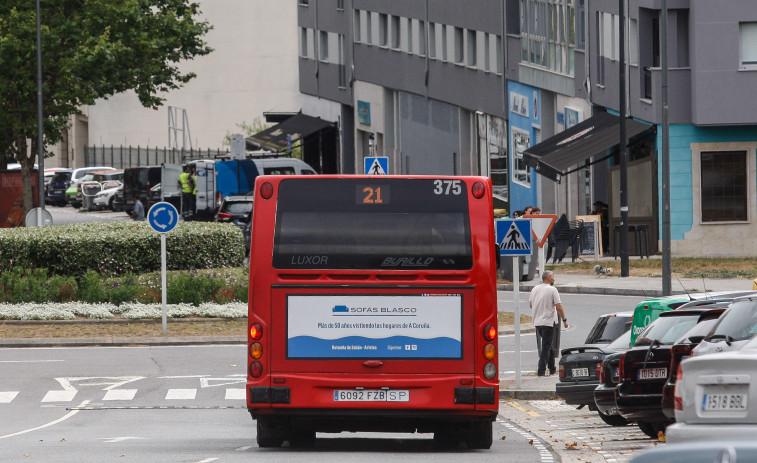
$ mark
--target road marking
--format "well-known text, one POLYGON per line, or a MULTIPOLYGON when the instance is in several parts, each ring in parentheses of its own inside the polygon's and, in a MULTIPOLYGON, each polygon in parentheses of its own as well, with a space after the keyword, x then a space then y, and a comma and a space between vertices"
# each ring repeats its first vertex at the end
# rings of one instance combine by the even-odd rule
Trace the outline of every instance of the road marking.
POLYGON ((64 360, 0 360, 0 363, 39 363, 58 362, 64 362, 64 360))
POLYGON ((102 400, 106 401, 109 400, 117 400, 126 401, 133 400, 137 392, 137 389, 115 389, 111 390, 108 390, 102 400))
POLYGON ((242 447, 236 448, 235 451, 244 451, 248 450, 252 448, 252 446, 244 446, 242 447))
POLYGON ((74 389, 74 390, 50 391, 49 390, 41 402, 69 402, 73 400, 78 391, 74 389))
POLYGON ((9 403, 17 396, 19 392, 17 391, 0 391, 0 403, 9 403))
POLYGON ((88 386, 109 386, 102 389, 108 391, 109 390, 117 388, 131 382, 137 381, 146 378, 142 376, 124 376, 120 377, 67 377, 55 378, 65 390, 77 390, 71 383, 73 382, 77 382, 79 387, 88 386))
POLYGON ((246 400, 246 393, 245 389, 233 388, 227 388, 225 398, 227 400, 246 400))
POLYGON ((235 384, 246 383, 246 375, 235 375, 235 377, 212 378, 208 378, 204 377, 200 379, 201 388, 215 387, 235 384))
POLYGON ((541 415, 531 410, 529 410, 524 407, 523 407, 515 401, 513 400, 506 400, 505 403, 510 406, 533 417, 537 417, 541 415))
POLYGON ((169 389, 165 397, 165 400, 194 400, 196 396, 196 389, 169 389))
MULTIPOLYGON (((54 425, 66 420, 71 417, 77 414, 81 410, 72 410, 67 414, 60 418, 43 425, 14 433, 1 436, 0 435, 0 439, 3 439, 20 435, 30 432, 46 428, 54 425)), ((83 401, 79 406, 86 406, 90 401, 83 401)))
POLYGON ((208 459, 201 460, 198 462, 196 463, 209 463, 218 460, 218 458, 206 458, 208 459))
POLYGON ((103 443, 118 443, 129 440, 134 440, 136 439, 143 440, 147 438, 137 437, 133 437, 129 436, 127 437, 105 438, 99 438, 105 442, 103 443))

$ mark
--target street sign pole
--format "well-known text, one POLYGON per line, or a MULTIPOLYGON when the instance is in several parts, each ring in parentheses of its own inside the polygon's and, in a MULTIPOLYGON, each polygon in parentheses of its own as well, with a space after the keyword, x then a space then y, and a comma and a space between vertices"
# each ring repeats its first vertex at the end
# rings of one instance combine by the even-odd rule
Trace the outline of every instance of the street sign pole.
POLYGON ((160 233, 161 243, 161 281, 162 303, 162 331, 164 335, 167 333, 167 295, 166 272, 166 233, 160 233))
POLYGON ((178 225, 179 213, 173 204, 166 202, 158 202, 151 207, 147 214, 147 221, 151 228, 160 234, 161 246, 161 290, 162 312, 162 328, 164 336, 167 332, 167 293, 166 270, 166 234, 171 231, 178 225))
POLYGON ((499 256, 513 256, 512 273, 513 286, 515 351, 516 389, 521 389, 521 351, 520 328, 520 310, 519 303, 520 293, 519 289, 521 273, 519 260, 520 256, 532 255, 533 235, 532 219, 500 219, 495 222, 496 232, 496 241, 499 246, 499 256))

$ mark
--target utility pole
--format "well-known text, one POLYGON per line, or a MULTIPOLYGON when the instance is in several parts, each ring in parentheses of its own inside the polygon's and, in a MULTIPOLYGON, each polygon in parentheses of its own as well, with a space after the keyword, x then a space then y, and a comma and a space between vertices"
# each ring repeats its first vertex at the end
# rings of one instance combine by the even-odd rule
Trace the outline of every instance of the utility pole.
POLYGON ((627 186, 627 146, 626 123, 626 80, 625 57, 625 0, 619 0, 619 84, 620 106, 619 110, 620 124, 620 201, 621 223, 620 245, 621 263, 621 277, 629 277, 628 239, 628 209, 627 186))
POLYGON ((668 78, 668 62, 667 43, 668 15, 667 0, 662 0, 661 51, 662 79, 662 154, 661 158, 662 164, 662 268, 662 295, 671 295, 672 291, 671 244, 670 201, 670 169, 669 146, 669 131, 668 78))

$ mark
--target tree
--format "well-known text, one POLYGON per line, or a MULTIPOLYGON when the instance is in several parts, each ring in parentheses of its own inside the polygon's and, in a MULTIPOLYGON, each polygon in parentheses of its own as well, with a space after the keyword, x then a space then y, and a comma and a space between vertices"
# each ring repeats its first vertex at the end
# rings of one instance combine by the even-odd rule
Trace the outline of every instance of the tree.
MULTIPOLYGON (((44 144, 50 146, 60 141, 72 115, 79 113, 82 106, 94 104, 95 100, 131 90, 135 92, 143 106, 156 108, 164 102, 163 92, 179 88, 196 76, 192 73, 181 73, 178 63, 212 52, 202 37, 212 28, 209 24, 198 19, 199 5, 187 0, 40 0, 41 20, 44 144)), ((15 160, 21 164, 24 195, 24 213, 28 212, 33 206, 32 173, 38 150, 37 104, 36 5, 34 0, 6 0, 0 3, 0 121, 0 163, 15 160)))

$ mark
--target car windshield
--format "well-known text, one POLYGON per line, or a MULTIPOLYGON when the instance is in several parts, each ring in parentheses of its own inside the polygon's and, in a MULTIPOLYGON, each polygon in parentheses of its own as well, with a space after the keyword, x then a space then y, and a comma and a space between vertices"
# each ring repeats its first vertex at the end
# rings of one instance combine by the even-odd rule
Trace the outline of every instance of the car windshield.
POLYGON ((757 300, 747 299, 734 302, 721 316, 713 330, 707 335, 707 340, 717 341, 718 339, 739 340, 745 340, 754 336, 757 332, 757 300))
POLYGON ((587 337, 585 343, 590 344, 610 343, 616 339, 622 334, 630 329, 632 319, 628 316, 619 316, 611 315, 609 316, 601 316, 597 321, 587 337))
POLYGON ((717 318, 704 320, 698 323, 676 341, 676 344, 687 344, 700 342, 709 332, 717 322, 717 318))
POLYGON ((696 324, 699 318, 699 314, 693 314, 689 315, 660 317, 650 324, 639 336, 636 340, 635 346, 640 346, 649 345, 653 342, 660 344, 672 344, 696 324))

